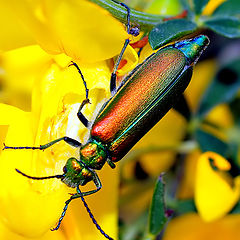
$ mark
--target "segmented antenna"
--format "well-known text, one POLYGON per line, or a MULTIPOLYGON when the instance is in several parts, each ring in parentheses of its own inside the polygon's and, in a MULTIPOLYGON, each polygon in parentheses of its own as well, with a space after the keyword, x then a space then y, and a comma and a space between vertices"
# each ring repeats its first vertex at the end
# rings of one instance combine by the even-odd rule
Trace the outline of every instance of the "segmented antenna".
POLYGON ((49 179, 54 178, 60 179, 63 178, 63 175, 56 175, 44 177, 36 177, 30 176, 24 173, 17 169, 15 169, 17 172, 26 177, 30 179, 39 180, 49 179))
MULTIPOLYGON (((96 227, 104 237, 110 240, 114 240, 114 239, 110 237, 110 236, 106 234, 97 222, 86 202, 83 196, 81 195, 80 196, 80 197, 89 215, 92 220, 92 221, 96 227)), ((81 192, 79 188, 78 190, 80 194, 81 194, 81 192)))

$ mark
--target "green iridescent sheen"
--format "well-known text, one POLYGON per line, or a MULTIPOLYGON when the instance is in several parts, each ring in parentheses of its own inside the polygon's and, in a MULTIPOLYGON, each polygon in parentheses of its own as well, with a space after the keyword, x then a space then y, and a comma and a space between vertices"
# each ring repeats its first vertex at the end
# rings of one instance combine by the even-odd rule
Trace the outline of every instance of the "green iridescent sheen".
POLYGON ((132 72, 126 78, 123 85, 104 107, 98 115, 91 129, 91 137, 103 143, 107 146, 110 160, 114 162, 119 161, 172 107, 177 98, 186 88, 191 78, 192 72, 192 65, 194 65, 202 52, 209 42, 207 37, 202 35, 193 39, 181 41, 161 49, 149 57, 132 72))
POLYGON ((182 51, 186 57, 189 65, 191 64, 195 64, 198 60, 202 53, 208 45, 209 41, 208 37, 204 35, 201 35, 194 38, 195 39, 185 40, 181 41, 175 44, 175 47, 182 51))

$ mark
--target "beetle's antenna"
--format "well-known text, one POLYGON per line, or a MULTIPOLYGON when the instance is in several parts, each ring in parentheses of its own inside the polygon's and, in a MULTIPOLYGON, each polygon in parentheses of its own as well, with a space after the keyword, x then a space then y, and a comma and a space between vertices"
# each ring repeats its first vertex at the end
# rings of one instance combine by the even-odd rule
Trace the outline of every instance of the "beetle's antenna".
POLYGON ((79 67, 75 62, 71 61, 71 62, 68 66, 68 67, 73 66, 77 69, 81 77, 85 87, 86 95, 86 100, 88 100, 87 104, 88 103, 90 103, 90 101, 88 97, 89 91, 88 87, 87 89, 87 84, 84 78, 84 76, 81 71, 79 67))
POLYGON ((77 190, 79 190, 81 195, 80 196, 81 199, 89 215, 92 220, 92 221, 96 227, 104 237, 110 240, 114 240, 114 239, 110 237, 110 236, 106 234, 97 222, 86 202, 82 194, 81 193, 80 189, 77 190))
POLYGON ((26 177, 32 179, 36 180, 40 180, 47 179, 56 178, 60 179, 63 178, 64 175, 57 175, 42 177, 36 177, 30 176, 24 173, 17 169, 15 169, 17 172, 26 177))

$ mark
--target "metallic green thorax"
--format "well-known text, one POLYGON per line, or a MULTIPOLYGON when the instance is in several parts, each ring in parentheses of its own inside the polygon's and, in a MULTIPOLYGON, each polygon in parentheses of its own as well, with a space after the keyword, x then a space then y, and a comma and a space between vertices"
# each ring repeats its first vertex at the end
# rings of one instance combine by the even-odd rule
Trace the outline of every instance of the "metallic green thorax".
POLYGON ((186 57, 187 60, 189 65, 196 64, 196 63, 201 55, 202 53, 208 45, 209 44, 209 40, 206 36, 202 35, 199 36, 193 39, 180 41, 180 42, 175 43, 175 47, 182 51, 186 57))
POLYGON ((92 140, 86 144, 81 147, 80 152, 80 161, 74 158, 70 158, 63 169, 64 173, 64 178, 61 180, 70 187, 74 188, 79 185, 84 185, 95 178, 95 172, 90 169, 93 169, 100 170, 106 162, 107 158, 106 150, 104 146, 99 142, 92 140))
POLYGON ((86 168, 83 162, 81 162, 74 158, 69 158, 66 163, 63 169, 64 173, 64 177, 62 179, 63 182, 70 187, 74 188, 80 185, 84 185, 88 182, 92 180, 93 180, 94 175, 93 174, 90 170, 86 168))

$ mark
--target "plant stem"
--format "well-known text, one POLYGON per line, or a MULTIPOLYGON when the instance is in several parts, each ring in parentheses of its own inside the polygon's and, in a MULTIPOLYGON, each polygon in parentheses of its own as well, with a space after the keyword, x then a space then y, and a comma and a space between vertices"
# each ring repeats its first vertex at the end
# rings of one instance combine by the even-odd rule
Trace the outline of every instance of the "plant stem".
MULTIPOLYGON (((141 31, 147 31, 151 30, 154 26, 162 22, 163 16, 141 12, 133 9, 129 9, 131 10, 131 22, 136 25, 139 25, 141 31)), ((88 0, 91 2, 95 3, 108 11, 116 18, 120 21, 125 24, 127 23, 127 13, 126 8, 125 8, 116 2, 118 1, 112 0, 88 0)))

